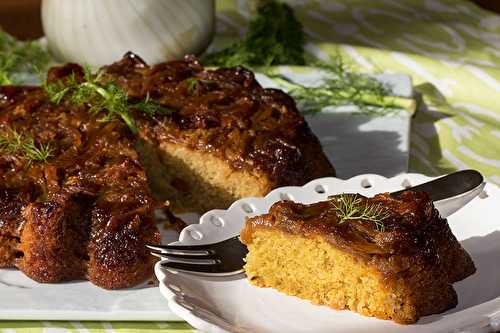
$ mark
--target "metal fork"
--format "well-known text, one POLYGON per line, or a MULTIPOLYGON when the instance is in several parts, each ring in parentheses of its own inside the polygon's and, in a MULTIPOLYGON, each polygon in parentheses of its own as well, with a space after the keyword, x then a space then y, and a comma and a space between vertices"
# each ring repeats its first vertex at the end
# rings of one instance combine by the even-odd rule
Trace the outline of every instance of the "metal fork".
MULTIPOLYGON (((146 245, 153 255, 165 260, 160 263, 163 268, 178 271, 211 276, 227 276, 242 273, 246 255, 248 251, 245 245, 239 241, 239 235, 217 243, 201 245, 146 245)), ((466 170, 456 172, 422 184, 399 191, 390 194, 396 195, 404 191, 424 191, 428 193, 435 206, 439 211, 442 217, 447 217, 462 207, 480 193, 485 185, 481 174, 473 170, 466 170)))
POLYGON ((245 245, 239 241, 239 235, 220 242, 203 245, 146 245, 147 248, 151 250, 151 254, 163 259, 168 259, 160 264, 164 268, 187 272, 195 272, 201 274, 215 276, 224 276, 237 274, 243 272, 244 260, 248 251, 245 245))

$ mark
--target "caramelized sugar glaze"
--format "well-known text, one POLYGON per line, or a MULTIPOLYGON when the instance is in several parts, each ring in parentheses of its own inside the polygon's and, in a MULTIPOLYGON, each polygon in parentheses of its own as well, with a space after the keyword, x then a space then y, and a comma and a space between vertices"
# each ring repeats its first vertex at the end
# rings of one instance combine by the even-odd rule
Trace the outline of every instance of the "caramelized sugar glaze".
MULTIPOLYGON (((0 260, 0 267, 16 267, 38 282, 53 282, 84 278, 104 288, 123 288, 139 283, 151 275, 153 258, 145 251, 144 243, 157 243, 160 238, 153 216, 154 209, 163 206, 153 196, 147 185, 146 176, 134 146, 137 138, 124 123, 117 119, 107 122, 101 121, 102 114, 89 113, 89 105, 77 106, 64 100, 58 104, 50 102, 43 87, 2 86, 0 90, 0 132, 6 135, 14 130, 27 138, 31 136, 37 146, 50 145, 51 155, 46 162, 30 161, 17 152, 2 150, 0 157, 0 260)), ((165 115, 147 116, 133 109, 129 110, 136 122, 140 136, 154 143, 168 141, 219 156, 236 169, 262 170, 275 180, 275 184, 301 184, 314 177, 333 175, 334 171, 302 116, 298 112, 292 99, 281 91, 262 88, 255 80, 252 73, 242 68, 206 70, 193 57, 149 67, 137 55, 127 54, 122 60, 103 69, 102 81, 112 81, 123 89, 132 103, 148 98, 173 112, 165 115), (306 149, 313 150, 316 160, 303 158, 306 149), (318 173, 317 160, 327 167, 318 173)), ((78 82, 84 79, 84 68, 74 63, 49 70, 48 82, 64 82, 71 74, 78 82)))
MULTIPOLYGON (((144 248, 144 242, 159 242, 159 235, 153 219, 153 209, 159 206, 153 199, 147 187, 144 173, 133 148, 133 139, 126 126, 118 122, 103 123, 83 108, 49 103, 42 88, 22 87, 1 87, 0 92, 0 131, 7 136, 13 129, 25 137, 31 136, 37 144, 50 144, 52 156, 44 163, 30 161, 16 152, 3 151, 0 160, 0 172, 2 200, 0 235, 17 240, 16 255, 2 261, 2 266, 17 266, 33 279, 43 282, 53 282, 86 277, 96 284, 106 288, 118 288, 136 284, 151 274, 152 260, 144 248)), ((54 79, 54 71, 48 76, 54 79)))

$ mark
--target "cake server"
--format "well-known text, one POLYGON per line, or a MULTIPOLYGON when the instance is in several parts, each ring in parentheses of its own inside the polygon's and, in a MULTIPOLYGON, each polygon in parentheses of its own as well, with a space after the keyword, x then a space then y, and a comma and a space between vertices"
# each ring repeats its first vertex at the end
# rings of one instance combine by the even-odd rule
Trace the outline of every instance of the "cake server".
MULTIPOLYGON (((151 254, 165 260, 160 264, 165 269, 211 276, 226 276, 238 274, 243 272, 244 260, 248 251, 245 245, 239 241, 239 235, 220 242, 210 244, 196 245, 146 245, 151 254)), ((427 192, 442 217, 447 217, 461 208, 482 192, 485 185, 483 177, 480 173, 474 170, 463 170, 436 179, 428 182, 391 193, 393 196, 405 191, 422 191, 427 192)))
POLYGON ((483 176, 477 170, 462 170, 444 176, 428 182, 391 193, 391 195, 396 195, 406 191, 417 191, 426 192, 429 196, 436 208, 440 213, 441 217, 446 218, 464 206, 482 192, 485 185, 483 176))

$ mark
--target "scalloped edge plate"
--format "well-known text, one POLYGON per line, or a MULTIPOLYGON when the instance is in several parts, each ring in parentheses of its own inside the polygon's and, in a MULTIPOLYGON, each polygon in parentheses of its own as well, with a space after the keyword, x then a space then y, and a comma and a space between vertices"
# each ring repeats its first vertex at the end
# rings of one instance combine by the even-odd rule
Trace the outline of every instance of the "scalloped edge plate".
MULTIPOLYGON (((243 274, 229 278, 209 278, 161 270, 159 262, 154 268, 160 283, 160 290, 167 300, 172 311, 196 328, 208 332, 332 332, 366 332, 370 331, 399 332, 419 331, 424 332, 489 332, 500 327, 500 266, 497 261, 500 254, 500 222, 497 217, 499 212, 500 188, 488 183, 482 194, 448 219, 453 232, 472 256, 478 269, 474 275, 454 285, 460 299, 457 307, 444 313, 423 317, 414 325, 399 325, 392 322, 361 316, 351 311, 338 311, 322 306, 316 306, 295 297, 287 296, 269 288, 258 288, 249 284, 243 274), (481 216, 480 223, 476 216, 481 216)), ((236 201, 226 210, 212 210, 201 216, 199 224, 187 226, 181 233, 177 244, 189 245, 216 242, 239 234, 245 218, 265 213, 274 202, 284 199, 305 203, 311 203, 326 199, 328 195, 346 192, 356 192, 370 196, 380 192, 392 191, 424 182, 433 178, 418 174, 404 174, 391 178, 370 174, 366 174, 343 180, 336 178, 325 178, 317 179, 301 187, 284 187, 276 189, 263 198, 247 198, 236 201)))

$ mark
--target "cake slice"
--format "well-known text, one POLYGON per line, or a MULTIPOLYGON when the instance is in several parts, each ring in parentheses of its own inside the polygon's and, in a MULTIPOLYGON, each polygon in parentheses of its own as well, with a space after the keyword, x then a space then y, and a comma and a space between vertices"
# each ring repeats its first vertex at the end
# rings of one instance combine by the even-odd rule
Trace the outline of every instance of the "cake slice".
POLYGON ((441 218, 426 194, 406 191, 395 198, 386 193, 370 198, 357 194, 345 194, 333 196, 327 201, 307 205, 286 201, 275 203, 267 214, 248 219, 241 233, 241 240, 249 249, 245 269, 249 282, 260 287, 272 287, 279 291, 337 309, 348 309, 364 315, 391 320, 403 324, 415 323, 421 316, 442 312, 457 305, 457 295, 451 284, 475 273, 475 267, 471 259, 451 232, 446 220, 441 218))

